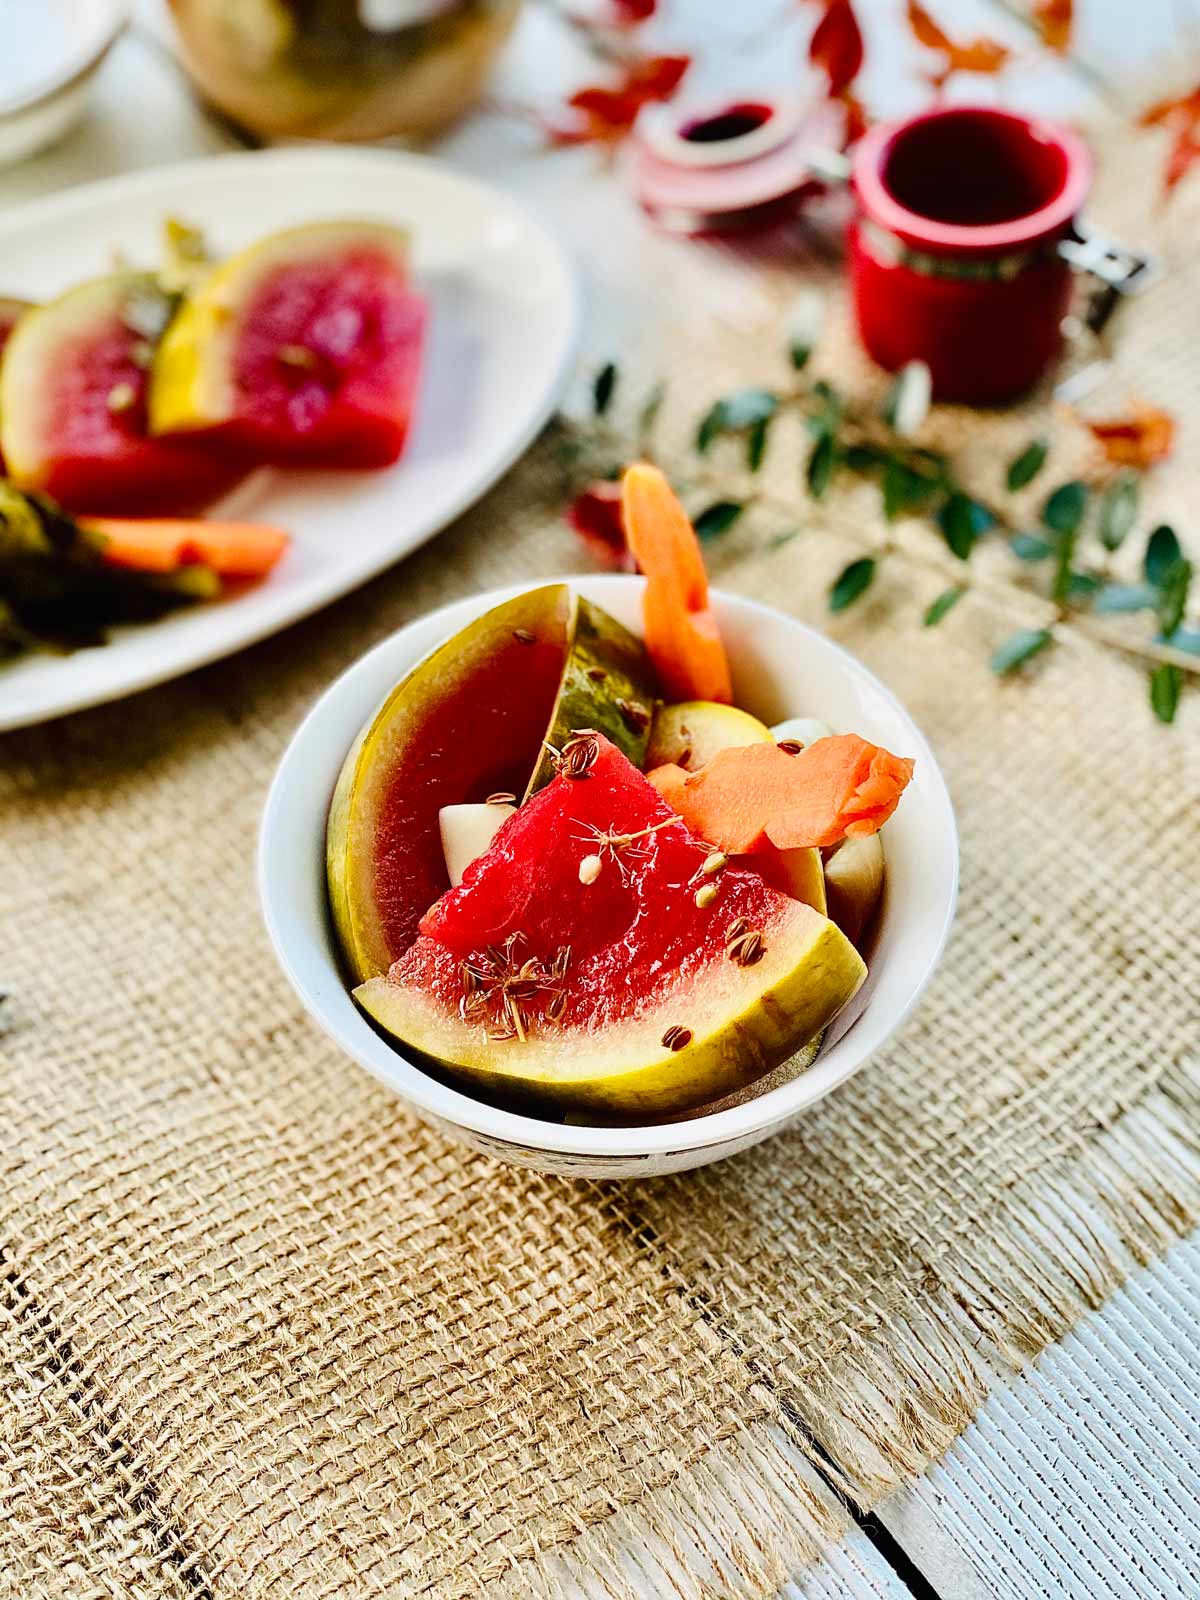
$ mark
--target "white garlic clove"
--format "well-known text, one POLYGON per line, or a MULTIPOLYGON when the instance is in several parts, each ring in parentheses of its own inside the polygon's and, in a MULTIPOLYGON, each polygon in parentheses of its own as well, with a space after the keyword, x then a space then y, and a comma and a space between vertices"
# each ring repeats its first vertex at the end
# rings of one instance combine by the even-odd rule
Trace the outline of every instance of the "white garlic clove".
POLYGON ((439 814, 441 840, 447 872, 452 886, 457 887, 461 882, 466 869, 472 862, 488 850, 503 823, 515 813, 516 807, 508 803, 487 802, 474 804, 459 804, 442 807, 439 814))

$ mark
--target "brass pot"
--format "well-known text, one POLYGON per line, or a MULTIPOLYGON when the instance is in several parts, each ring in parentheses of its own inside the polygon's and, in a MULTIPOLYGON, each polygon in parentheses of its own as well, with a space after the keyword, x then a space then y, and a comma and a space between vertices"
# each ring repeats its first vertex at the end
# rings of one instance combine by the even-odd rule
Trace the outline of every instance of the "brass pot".
POLYGON ((488 69, 515 22, 521 0, 170 0, 188 69, 203 96, 235 122, 263 139, 304 138, 362 141, 394 136, 422 141, 449 125, 477 99, 488 69))

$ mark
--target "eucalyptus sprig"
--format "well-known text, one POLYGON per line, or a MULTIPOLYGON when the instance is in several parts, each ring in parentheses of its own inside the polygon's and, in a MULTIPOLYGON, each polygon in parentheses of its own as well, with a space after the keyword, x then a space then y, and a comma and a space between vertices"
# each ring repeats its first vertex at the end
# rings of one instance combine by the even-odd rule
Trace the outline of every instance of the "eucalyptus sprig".
MULTIPOLYGON (((882 538, 863 538, 863 549, 836 576, 827 595, 831 612, 846 611, 871 590, 886 562, 897 559, 947 572, 946 561, 897 543, 890 529, 900 517, 920 517, 938 535, 953 566, 953 580, 923 613, 924 627, 937 627, 972 588, 1000 602, 1029 604, 1029 583, 977 575, 970 560, 982 541, 1005 542, 1014 561, 1038 574, 1040 596, 1052 610, 1045 625, 1016 630, 993 651, 989 665, 998 676, 1016 673, 1071 629, 1150 664, 1149 697, 1154 714, 1166 724, 1174 720, 1187 674, 1200 672, 1200 631, 1185 624, 1194 573, 1173 529, 1163 524, 1146 534, 1138 584, 1116 582, 1109 560, 1134 534, 1140 512, 1140 473, 1127 467, 1055 484, 1042 496, 1036 528, 1017 515, 1009 498, 1031 487, 1047 467, 1049 441, 1034 437, 1003 467, 996 497, 985 497, 964 482, 947 453, 921 445, 916 438, 929 407, 929 372, 915 363, 898 374, 880 410, 865 410, 824 379, 806 377, 813 338, 792 328, 786 352, 795 377, 786 388, 746 387, 719 397, 702 411, 694 435, 696 470, 685 489, 713 491, 692 511, 697 533, 705 541, 720 538, 754 505, 796 518, 797 505, 761 487, 759 477, 778 418, 789 413, 802 417, 810 440, 803 471, 803 492, 824 501, 842 478, 873 482, 878 489, 885 530, 882 538), (737 443, 749 479, 734 484, 720 470, 716 447, 721 440, 737 443), (1107 618, 1143 612, 1153 619, 1153 635, 1140 641, 1116 632, 1107 618)), ((607 417, 618 380, 611 362, 595 378, 590 477, 613 478, 628 451, 607 417), (597 449, 607 464, 598 471, 594 465, 597 449)), ((653 456, 653 434, 665 391, 659 383, 638 409, 637 452, 653 456)), ((791 528, 770 540, 773 548, 797 535, 791 528)), ((580 451, 578 440, 568 440, 567 453, 580 451)))

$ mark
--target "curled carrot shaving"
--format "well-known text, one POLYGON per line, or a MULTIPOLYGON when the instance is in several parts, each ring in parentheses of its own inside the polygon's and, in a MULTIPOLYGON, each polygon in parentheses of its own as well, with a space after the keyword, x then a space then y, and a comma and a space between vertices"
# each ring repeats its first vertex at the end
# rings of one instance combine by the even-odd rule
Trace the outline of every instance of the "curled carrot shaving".
POLYGON ((684 818, 692 832, 730 854, 756 853, 773 847, 784 850, 835 845, 844 839, 875 833, 892 814, 912 774, 914 764, 852 734, 823 738, 795 756, 775 745, 763 743, 722 750, 697 772, 689 773, 676 766, 659 767, 647 775, 666 802, 684 818))
POLYGON ((629 546, 647 580, 643 604, 645 644, 665 694, 672 700, 706 700, 732 704, 732 686, 727 656, 709 601, 707 578, 699 543, 689 520, 663 473, 647 463, 636 463, 626 470, 622 484, 622 515, 629 546))

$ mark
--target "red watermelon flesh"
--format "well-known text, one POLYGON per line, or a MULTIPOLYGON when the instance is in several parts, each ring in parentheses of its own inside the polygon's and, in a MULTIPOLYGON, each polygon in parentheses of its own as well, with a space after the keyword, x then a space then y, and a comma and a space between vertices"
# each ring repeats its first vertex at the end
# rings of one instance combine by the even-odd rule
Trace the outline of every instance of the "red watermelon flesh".
MULTIPOLYGON (((592 1029, 635 1015, 668 978, 673 983, 725 956, 728 923, 737 915, 760 927, 768 924, 787 901, 755 872, 729 864, 722 872, 714 905, 697 904, 697 888, 714 880, 699 875, 713 848, 694 837, 629 760, 607 741, 598 737, 599 754, 588 778, 558 778, 530 800, 501 829, 487 854, 467 869, 461 885, 442 896, 420 923, 423 936, 391 971, 400 982, 413 981, 456 1004, 461 996, 460 960, 518 935, 522 954, 551 964, 560 948, 570 947, 570 980, 560 1021, 565 1025, 584 1022, 592 1029), (580 882, 580 861, 598 852, 602 865, 594 883, 580 882), (603 834, 642 835, 614 848, 596 842, 603 834)), ((530 1000, 531 1011, 544 1010, 544 996, 530 1000)))
POLYGON ((383 466, 399 458, 407 436, 419 381, 425 306, 386 254, 362 247, 333 259, 311 259, 277 265, 263 278, 243 312, 233 356, 235 416, 228 427, 242 445, 264 459, 359 467, 383 466))
POLYGON ((195 443, 151 438, 146 429, 146 371, 132 359, 131 350, 139 339, 115 319, 92 339, 63 352, 63 366, 53 390, 58 427, 42 488, 66 508, 79 512, 148 514, 187 513, 201 510, 233 486, 240 473, 209 448, 195 443), (134 392, 129 406, 114 413, 107 398, 122 383, 134 392))
POLYGON ((549 632, 527 644, 509 637, 497 643, 486 668, 455 693, 429 698, 423 717, 417 718, 403 755, 390 770, 379 807, 379 822, 374 836, 371 866, 374 894, 389 947, 398 951, 413 940, 419 908, 428 907, 448 885, 437 822, 441 806, 484 801, 492 793, 520 794, 536 761, 562 673, 566 642, 549 632))
POLYGON ((389 969, 353 990, 359 1005, 410 1057, 449 1070, 490 1095, 513 1096, 560 1109, 647 1116, 704 1104, 755 1080, 818 1035, 861 983, 865 970, 858 954, 831 921, 715 853, 669 809, 638 770, 606 740, 593 735, 597 755, 587 777, 556 776, 503 826, 489 849, 422 919, 418 940, 389 969))

